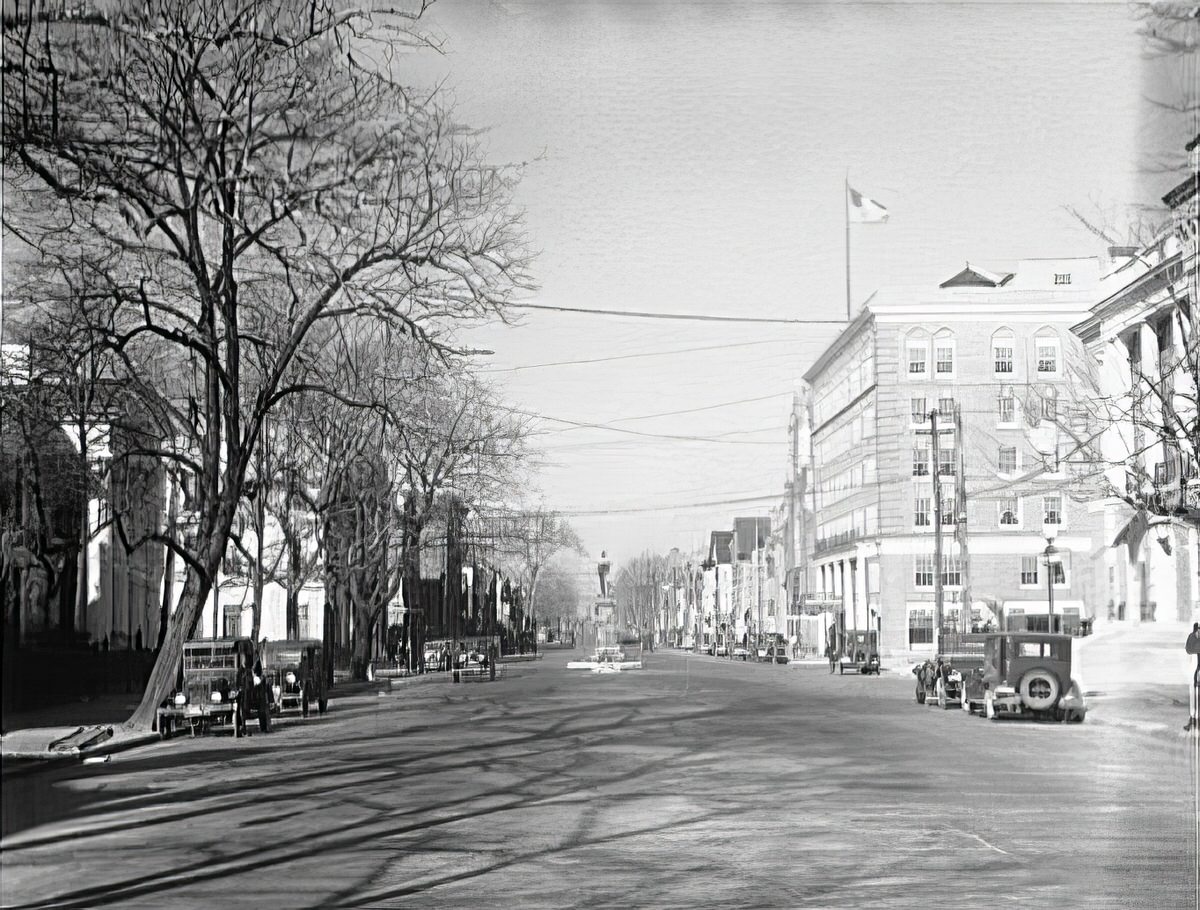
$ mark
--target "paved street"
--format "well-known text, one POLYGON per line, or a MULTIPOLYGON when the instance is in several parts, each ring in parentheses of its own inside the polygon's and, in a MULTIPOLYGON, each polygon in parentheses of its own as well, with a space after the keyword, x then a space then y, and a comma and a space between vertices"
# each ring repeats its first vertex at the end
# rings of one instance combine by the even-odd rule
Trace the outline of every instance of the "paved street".
POLYGON ((335 701, 327 718, 293 722, 267 737, 182 739, 112 756, 108 763, 5 771, 2 887, 4 906, 247 906, 597 907, 656 906, 911 907, 915 905, 1186 908, 1194 905, 1194 739, 1152 735, 1106 719, 1102 707, 1083 725, 1001 724, 914 704, 910 677, 833 677, 819 669, 734 663, 673 653, 654 654, 644 672, 599 675, 564 670, 567 654, 556 653, 496 684, 423 685, 335 701))

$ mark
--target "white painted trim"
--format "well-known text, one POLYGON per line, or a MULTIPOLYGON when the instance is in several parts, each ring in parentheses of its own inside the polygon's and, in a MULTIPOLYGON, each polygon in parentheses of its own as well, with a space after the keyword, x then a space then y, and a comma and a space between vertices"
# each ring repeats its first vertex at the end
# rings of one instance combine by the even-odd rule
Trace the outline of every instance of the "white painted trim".
MULTIPOLYGON (((1019 533, 1008 534, 992 533, 971 536, 969 546, 971 555, 1034 555, 1035 551, 1040 554, 1045 548, 1045 538, 1036 532, 1027 529, 1019 533)), ((886 535, 880 542, 880 553, 884 556, 912 556, 922 554, 932 556, 932 542, 929 535, 918 533, 886 535)), ((1055 546, 1076 553, 1089 554, 1095 548, 1092 539, 1084 536, 1055 537, 1055 546)))

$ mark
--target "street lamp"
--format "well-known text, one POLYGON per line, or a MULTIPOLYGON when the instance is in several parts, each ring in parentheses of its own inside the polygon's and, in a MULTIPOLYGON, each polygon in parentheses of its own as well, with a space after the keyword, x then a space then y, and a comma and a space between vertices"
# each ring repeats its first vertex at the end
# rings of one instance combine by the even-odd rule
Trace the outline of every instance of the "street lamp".
POLYGON ((1048 623, 1050 632, 1055 632, 1054 611, 1054 568, 1055 558, 1060 552, 1053 544, 1054 534, 1046 534, 1047 545, 1044 552, 1047 570, 1048 592, 1048 623))

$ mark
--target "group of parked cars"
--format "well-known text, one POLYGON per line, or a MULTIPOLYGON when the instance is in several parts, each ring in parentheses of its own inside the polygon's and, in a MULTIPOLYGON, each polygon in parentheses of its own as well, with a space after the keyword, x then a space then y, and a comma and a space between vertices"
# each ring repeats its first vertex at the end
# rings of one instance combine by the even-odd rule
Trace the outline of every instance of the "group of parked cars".
POLYGON ((989 632, 958 636, 954 647, 914 668, 917 704, 936 704, 942 708, 961 707, 964 711, 992 719, 1025 717, 1061 721, 1083 722, 1087 709, 1082 689, 1072 672, 1072 637, 1064 634, 1028 632, 989 632))
POLYGON ((216 730, 230 730, 235 737, 244 735, 249 721, 256 720, 261 731, 270 732, 273 717, 291 713, 307 716, 314 707, 321 715, 327 710, 330 669, 322 642, 315 640, 264 641, 259 647, 249 638, 231 638, 185 641, 175 690, 157 710, 157 730, 163 739, 187 729, 192 735, 216 730))
POLYGON ((709 645, 704 652, 710 656, 723 657, 730 657, 744 661, 753 661, 780 664, 789 664, 788 645, 783 641, 766 641, 755 644, 734 646, 731 654, 727 645, 723 644, 709 645))

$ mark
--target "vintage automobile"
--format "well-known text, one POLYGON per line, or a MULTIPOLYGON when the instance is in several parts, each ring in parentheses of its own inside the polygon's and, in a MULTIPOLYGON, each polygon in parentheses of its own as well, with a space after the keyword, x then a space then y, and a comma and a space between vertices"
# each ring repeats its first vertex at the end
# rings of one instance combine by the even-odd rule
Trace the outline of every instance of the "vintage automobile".
POLYGON ((1082 722, 1086 715, 1086 705, 1079 682, 1072 678, 1072 637, 1066 634, 1022 632, 990 633, 985 636, 983 681, 986 686, 984 705, 986 718, 996 719, 1029 716, 1065 721, 1082 722))
POLYGON ((843 674, 849 669, 863 675, 880 673, 881 667, 878 646, 878 632, 874 630, 846 630, 843 636, 843 646, 839 661, 839 673, 843 674))
POLYGON ((732 656, 736 659, 747 661, 753 653, 748 647, 741 646, 734 647, 732 656))
POLYGON ((328 704, 323 644, 316 639, 269 641, 263 645, 261 657, 264 682, 270 694, 270 708, 275 713, 298 711, 304 716, 308 716, 311 704, 315 701, 319 713, 324 714, 328 704))
POLYGON ((767 647, 765 660, 778 664, 789 664, 789 657, 787 653, 787 645, 783 644, 774 644, 767 647))
POLYGON ((925 661, 914 668, 913 672, 916 676, 916 700, 918 704, 935 704, 944 709, 961 704, 963 695, 963 674, 951 658, 939 656, 925 661))
POLYGON ((262 683, 262 667, 250 638, 230 638, 185 641, 175 691, 157 710, 157 729, 162 738, 169 738, 177 729, 188 728, 193 735, 216 729, 230 729, 235 737, 245 734, 247 719, 257 717, 262 732, 270 732, 271 722, 268 689, 262 683))

